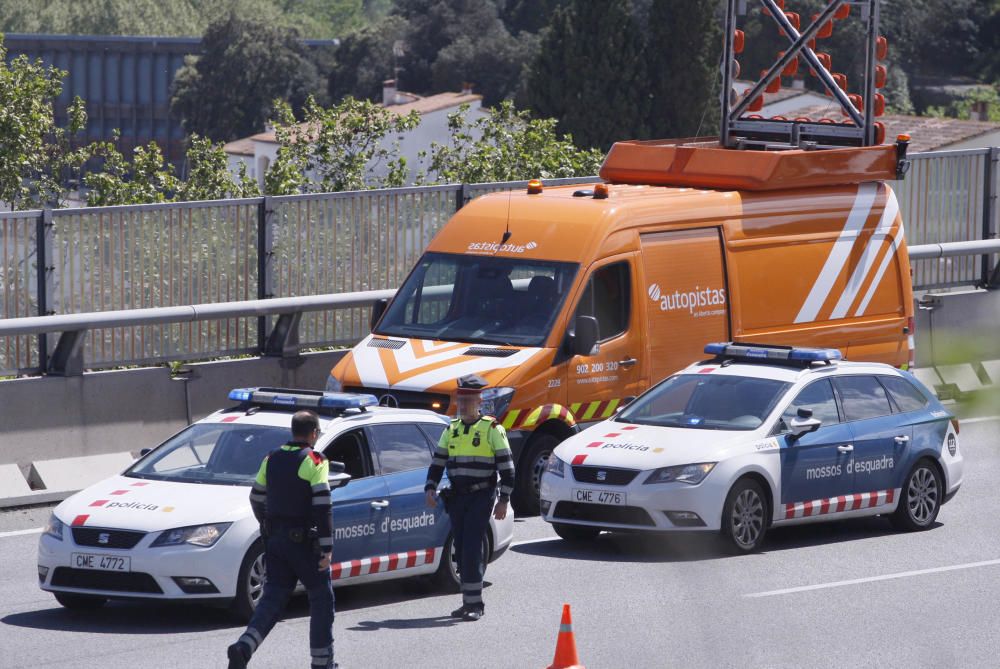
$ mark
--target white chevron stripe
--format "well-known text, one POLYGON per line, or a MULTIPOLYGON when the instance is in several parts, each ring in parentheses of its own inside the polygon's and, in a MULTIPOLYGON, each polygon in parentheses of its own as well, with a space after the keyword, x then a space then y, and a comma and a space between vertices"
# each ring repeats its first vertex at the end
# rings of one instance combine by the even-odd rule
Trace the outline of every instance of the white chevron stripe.
POLYGON ((831 315, 832 319, 844 318, 859 292, 886 238, 891 236, 892 228, 899 210, 898 203, 894 194, 890 191, 882 216, 877 227, 865 248, 861 259, 848 281, 831 315))
POLYGON ((878 185, 867 183, 859 186, 855 202, 843 228, 801 309, 794 322, 799 323, 814 321, 827 298, 835 281, 840 274, 858 237, 858 233, 863 227, 873 206, 878 185))
POLYGON ((385 371, 378 354, 379 349, 369 347, 368 343, 373 338, 370 334, 354 347, 351 353, 354 357, 355 365, 358 371, 361 386, 368 387, 384 388, 389 386, 385 371))
MULTIPOLYGON (((895 234, 890 236, 890 247, 883 259, 863 299, 854 315, 859 316, 863 315, 875 293, 888 266, 889 262, 895 258, 899 247, 899 240, 904 238, 904 233, 902 221, 901 220, 895 234)), ((901 277, 901 280, 909 280, 909 277, 901 277)))

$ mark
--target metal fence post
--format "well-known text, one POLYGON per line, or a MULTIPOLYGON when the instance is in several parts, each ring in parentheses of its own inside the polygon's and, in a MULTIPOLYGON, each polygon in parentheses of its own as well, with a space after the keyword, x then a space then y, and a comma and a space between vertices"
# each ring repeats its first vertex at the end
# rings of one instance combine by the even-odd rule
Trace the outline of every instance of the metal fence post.
MULTIPOLYGON (((258 260, 258 299, 267 299, 274 297, 273 288, 273 254, 275 222, 274 218, 275 214, 272 196, 265 196, 259 206, 258 215, 258 240, 257 244, 258 260)), ((258 320, 258 351, 264 351, 267 345, 270 327, 270 318, 262 315, 258 320)))
POLYGON ((456 202, 455 211, 460 210, 464 206, 465 202, 465 192, 466 184, 460 183, 458 187, 456 194, 456 202))
MULTIPOLYGON (((42 316, 51 315, 50 306, 53 301, 53 287, 50 278, 55 269, 52 261, 54 235, 52 209, 45 208, 36 220, 36 272, 37 282, 36 289, 37 315, 42 316)), ((37 335, 38 355, 38 367, 43 370, 47 369, 49 355, 48 346, 48 337, 45 333, 37 335)))
MULTIPOLYGON (((984 180, 983 225, 982 236, 984 240, 997 238, 999 231, 997 221, 998 210, 997 205, 997 181, 998 173, 997 164, 1000 159, 1000 147, 991 147, 986 157, 984 168, 984 180)), ((991 268, 991 255, 985 254, 981 258, 982 278, 982 285, 987 288, 993 288, 1000 285, 1000 261, 995 268, 991 268)))

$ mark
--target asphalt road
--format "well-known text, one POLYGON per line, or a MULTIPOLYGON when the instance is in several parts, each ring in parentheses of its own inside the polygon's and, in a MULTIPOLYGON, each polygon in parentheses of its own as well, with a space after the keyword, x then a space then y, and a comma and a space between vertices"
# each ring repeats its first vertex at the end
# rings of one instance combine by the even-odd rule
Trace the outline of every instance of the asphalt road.
MULTIPOLYGON (((514 548, 487 571, 487 615, 478 623, 456 623, 445 616, 458 603, 457 596, 441 596, 412 581, 338 589, 337 657, 344 668, 543 668, 551 664, 563 601, 571 604, 580 661, 589 669, 685 667, 1000 667, 1000 494, 1000 421, 963 421, 960 441, 966 457, 966 481, 958 496, 941 510, 937 526, 924 533, 895 534, 881 518, 773 531, 761 554, 743 557, 721 557, 712 541, 678 537, 648 539, 604 536, 592 547, 577 550, 560 541, 539 519, 518 520, 514 548)), ((35 551, 38 533, 11 534, 40 526, 48 512, 46 508, 0 515, 0 667, 144 668, 225 667, 225 648, 242 630, 221 611, 203 607, 114 604, 87 615, 65 611, 36 586, 35 551)), ((308 667, 308 614, 304 598, 298 599, 255 657, 250 667, 308 667)))

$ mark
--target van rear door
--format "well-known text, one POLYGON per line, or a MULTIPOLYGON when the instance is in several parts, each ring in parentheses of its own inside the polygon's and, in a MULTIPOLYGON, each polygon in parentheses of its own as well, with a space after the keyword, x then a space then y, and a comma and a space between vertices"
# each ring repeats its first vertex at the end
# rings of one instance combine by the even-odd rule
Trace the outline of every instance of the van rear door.
POLYGON ((653 384, 704 356, 703 351, 705 343, 730 340, 728 297, 721 236, 718 227, 641 234, 642 260, 646 298, 647 359, 649 367, 649 378, 653 384))

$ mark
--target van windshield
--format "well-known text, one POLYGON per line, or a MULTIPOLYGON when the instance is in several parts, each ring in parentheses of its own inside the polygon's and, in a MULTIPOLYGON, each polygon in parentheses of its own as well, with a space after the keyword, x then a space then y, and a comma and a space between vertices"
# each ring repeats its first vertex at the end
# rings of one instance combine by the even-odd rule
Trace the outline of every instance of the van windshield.
POLYGON ((376 334, 426 339, 523 346, 541 346, 547 337, 576 275, 579 265, 574 263, 514 259, 502 257, 434 253, 426 253, 401 288, 375 330, 376 334))

